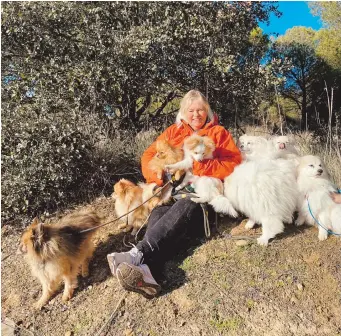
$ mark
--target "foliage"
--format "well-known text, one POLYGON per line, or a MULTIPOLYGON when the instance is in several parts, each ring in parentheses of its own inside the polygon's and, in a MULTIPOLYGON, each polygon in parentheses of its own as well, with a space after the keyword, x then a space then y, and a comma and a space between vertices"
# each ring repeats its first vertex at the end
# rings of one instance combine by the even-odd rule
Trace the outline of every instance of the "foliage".
POLYGON ((258 75, 258 67, 266 46, 267 39, 263 36, 253 42, 249 37, 260 21, 266 21, 275 7, 270 3, 182 2, 47 2, 42 3, 4 2, 2 20, 3 71, 8 75, 17 75, 30 87, 34 81, 36 89, 35 95, 39 94, 49 97, 49 105, 62 98, 83 111, 95 111, 101 114, 106 113, 121 119, 121 126, 139 128, 141 118, 147 111, 154 116, 160 115, 168 104, 181 93, 195 87, 205 91, 213 102, 222 97, 214 107, 222 114, 226 102, 234 100, 246 106, 253 91, 252 86, 258 75), (150 108, 154 99, 162 102, 157 109, 150 108))
POLYGON ((136 164, 130 164, 133 153, 129 148, 126 141, 119 139, 115 143, 104 136, 104 132, 99 129, 87 119, 81 119, 79 115, 70 115, 61 110, 54 113, 44 113, 38 109, 34 105, 26 104, 2 114, 2 220, 8 220, 22 216, 26 217, 42 214, 48 215, 57 209, 70 205, 70 203, 88 199, 101 193, 110 193, 116 174, 128 174, 136 164))
MULTIPOLYGON (((288 30, 285 35, 279 37, 273 44, 270 52, 271 58, 271 62, 270 66, 275 76, 285 79, 279 87, 280 94, 296 103, 301 112, 301 129, 305 129, 315 123, 315 112, 319 109, 321 119, 328 120, 328 111, 326 101, 325 87, 333 87, 338 93, 340 80, 340 73, 331 67, 332 62, 327 63, 327 59, 331 60, 334 53, 329 53, 327 57, 324 57, 326 53, 323 48, 324 42, 322 43, 324 35, 320 32, 317 32, 310 28, 300 27, 295 27, 288 30)), ((340 101, 336 98, 334 102, 336 107, 340 107, 340 101)))
POLYGON ((99 194, 110 192, 113 181, 123 174, 130 174, 133 179, 140 176, 138 169, 139 156, 150 140, 135 140, 135 134, 153 125, 157 130, 163 129, 166 123, 172 122, 181 94, 189 89, 198 88, 208 94, 214 108, 226 119, 232 118, 226 108, 231 105, 254 106, 256 93, 252 86, 260 77, 259 69, 260 61, 266 49, 267 39, 257 28, 258 22, 268 20, 270 12, 277 12, 272 3, 209 2, 2 2, 2 110, 3 132, 2 142, 3 154, 3 219, 10 219, 20 214, 31 215, 52 211, 76 199, 80 201, 99 194))
POLYGON ((340 19, 341 15, 341 3, 338 1, 317 1, 313 2, 308 2, 309 6, 311 9, 313 14, 320 17, 325 25, 328 29, 332 30, 337 34, 341 35, 341 23, 340 19))

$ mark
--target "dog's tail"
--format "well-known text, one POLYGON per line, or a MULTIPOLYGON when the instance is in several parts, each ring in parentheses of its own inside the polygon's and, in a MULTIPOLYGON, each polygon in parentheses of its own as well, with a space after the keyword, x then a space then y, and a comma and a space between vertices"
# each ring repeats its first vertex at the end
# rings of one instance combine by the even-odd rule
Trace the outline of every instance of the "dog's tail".
POLYGON ((70 256, 77 255, 83 242, 91 236, 92 236, 95 230, 85 232, 81 232, 87 229, 94 228, 100 224, 100 217, 94 212, 82 212, 77 214, 73 214, 65 217, 58 223, 55 225, 46 225, 41 223, 34 229, 32 238, 35 251, 42 256, 45 260, 63 255, 70 256))
POLYGON ((218 195, 209 202, 210 206, 211 204, 212 206, 216 212, 221 213, 227 214, 235 218, 238 217, 238 213, 237 212, 233 207, 231 203, 226 197, 222 195, 218 195))
POLYGON ((331 216, 332 230, 338 235, 340 235, 341 233, 341 205, 335 205, 332 211, 331 212, 331 216))

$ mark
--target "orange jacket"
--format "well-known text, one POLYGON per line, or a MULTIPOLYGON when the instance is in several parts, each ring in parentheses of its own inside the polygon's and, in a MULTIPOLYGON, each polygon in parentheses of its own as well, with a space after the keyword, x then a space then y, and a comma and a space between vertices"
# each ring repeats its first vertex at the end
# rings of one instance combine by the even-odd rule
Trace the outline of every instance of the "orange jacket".
MULTIPOLYGON (((239 150, 236 146, 232 137, 228 131, 223 127, 216 124, 216 120, 206 123, 204 127, 196 132, 200 136, 208 136, 216 143, 216 149, 214 153, 214 159, 210 159, 199 162, 194 161, 193 166, 193 174, 199 176, 210 176, 218 178, 222 180, 227 176, 233 172, 235 166, 241 163, 241 154, 239 150)), ((185 122, 183 120, 181 126, 174 124, 167 128, 157 139, 157 140, 148 147, 143 154, 141 160, 142 172, 148 184, 154 182, 161 186, 163 181, 157 178, 156 174, 148 168, 148 163, 156 153, 156 141, 158 140, 165 139, 172 145, 176 147, 182 147, 184 139, 194 133, 194 130, 185 122)))

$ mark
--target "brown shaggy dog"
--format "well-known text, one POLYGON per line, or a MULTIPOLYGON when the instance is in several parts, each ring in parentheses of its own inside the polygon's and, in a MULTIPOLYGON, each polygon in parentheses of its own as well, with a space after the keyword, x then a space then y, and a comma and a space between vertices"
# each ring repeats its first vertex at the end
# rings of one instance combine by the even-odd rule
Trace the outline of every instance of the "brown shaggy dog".
POLYGON ((116 201, 115 204, 115 208, 117 216, 120 217, 132 210, 138 208, 121 219, 127 223, 119 225, 119 228, 124 230, 126 232, 133 228, 131 234, 134 235, 145 222, 149 214, 154 207, 160 203, 160 197, 154 197, 147 201, 153 195, 156 184, 154 183, 150 184, 140 183, 137 185, 130 181, 125 179, 122 179, 114 185, 114 192, 113 197, 116 201), (146 200, 147 202, 142 205, 146 200))
MULTIPOLYGON (((161 179, 163 171, 165 170, 165 166, 168 165, 173 164, 183 159, 183 152, 181 149, 174 147, 167 142, 169 141, 163 140, 158 140, 156 143, 156 149, 157 153, 154 156, 149 163, 149 168, 156 173, 158 178, 161 179)), ((184 172, 183 170, 177 170, 175 173, 175 179, 178 181, 184 172)))
POLYGON ((93 211, 69 215, 63 218, 57 223, 49 225, 40 223, 36 217, 30 226, 26 229, 21 238, 21 242, 18 251, 19 254, 25 254, 25 257, 31 267, 33 275, 39 279, 42 285, 42 295, 38 302, 34 305, 36 309, 41 309, 49 300, 63 281, 65 285, 62 300, 65 302, 71 298, 75 288, 78 286, 77 277, 80 272, 83 277, 88 276, 88 264, 94 250, 94 245, 92 240, 95 230, 84 232, 81 231, 94 227, 100 224, 100 219, 93 211))

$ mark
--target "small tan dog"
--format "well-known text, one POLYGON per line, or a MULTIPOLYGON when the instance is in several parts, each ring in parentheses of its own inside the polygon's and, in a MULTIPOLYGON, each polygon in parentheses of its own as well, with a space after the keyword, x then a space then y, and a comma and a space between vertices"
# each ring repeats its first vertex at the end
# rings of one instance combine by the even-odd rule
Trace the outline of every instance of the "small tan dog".
POLYGON ((81 231, 98 226, 101 223, 99 217, 93 212, 84 212, 82 213, 68 215, 55 224, 48 225, 40 222, 35 218, 30 226, 26 229, 21 238, 21 242, 18 250, 18 254, 25 254, 25 257, 32 270, 33 275, 39 279, 42 285, 42 295, 39 300, 34 304, 35 308, 40 309, 45 305, 56 291, 63 281, 65 285, 62 300, 67 301, 72 297, 74 290, 78 284, 77 277, 80 272, 83 277, 88 276, 88 264, 94 250, 94 245, 92 240, 95 230, 84 232, 81 231))
POLYGON ((132 229, 131 235, 135 235, 145 222, 152 209, 161 202, 160 198, 155 196, 143 205, 143 203, 152 197, 154 188, 157 187, 155 183, 148 184, 140 183, 137 185, 130 181, 125 179, 122 179, 114 185, 114 193, 112 196, 115 200, 115 208, 117 216, 120 217, 132 210, 138 208, 121 219, 127 223, 119 225, 119 229, 123 229, 126 232, 132 229))
MULTIPOLYGON (((179 148, 174 147, 170 145, 168 141, 164 140, 158 140, 156 143, 156 153, 149 163, 149 168, 157 174, 157 178, 161 180, 164 169, 165 171, 165 166, 168 165, 173 164, 179 161, 183 160, 183 151, 179 148)), ((175 179, 178 180, 180 179, 184 172, 183 170, 177 170, 174 174, 175 179)))

